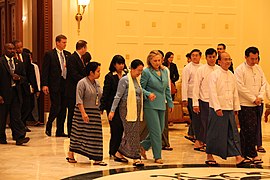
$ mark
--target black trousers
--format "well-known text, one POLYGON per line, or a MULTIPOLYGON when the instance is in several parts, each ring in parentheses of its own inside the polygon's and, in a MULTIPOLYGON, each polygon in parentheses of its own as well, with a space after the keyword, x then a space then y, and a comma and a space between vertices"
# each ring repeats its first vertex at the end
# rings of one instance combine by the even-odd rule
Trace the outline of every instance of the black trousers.
MULTIPOLYGON (((111 133, 111 136, 109 146, 109 154, 111 155, 115 155, 116 151, 117 152, 122 140, 123 132, 124 130, 121 118, 120 119, 119 109, 117 108, 116 110, 113 118, 112 121, 109 121, 111 133)), ((107 115, 108 115, 110 111, 107 111, 107 115)))
POLYGON ((239 111, 238 115, 240 126, 240 131, 241 149, 243 157, 249 157, 253 158, 257 156, 257 152, 255 147, 257 144, 257 130, 259 114, 259 110, 256 106, 254 107, 241 106, 241 110, 239 111))
POLYGON ((14 87, 10 93, 12 93, 12 100, 10 104, 5 104, 5 103, 0 105, 0 141, 6 141, 6 135, 5 131, 6 127, 6 123, 7 115, 10 114, 10 127, 12 131, 12 135, 14 140, 17 140, 25 137, 26 134, 25 127, 22 121, 21 120, 21 105, 17 91, 14 87))
POLYGON ((257 106, 258 109, 257 113, 259 113, 258 116, 257 121, 258 119, 257 132, 257 147, 263 146, 262 145, 262 132, 261 125, 261 121, 262 117, 261 119, 263 112, 264 104, 261 104, 261 106, 257 106))
POLYGON ((57 125, 56 135, 60 135, 64 133, 64 124, 66 116, 67 104, 67 99, 65 95, 65 81, 66 80, 62 79, 60 88, 61 87, 59 92, 50 92, 50 96, 51 104, 50 111, 47 124, 47 128, 49 128, 51 129, 53 121, 57 118, 56 127, 57 125))
POLYGON ((68 98, 68 104, 67 102, 68 106, 68 117, 67 121, 68 119, 67 123, 68 137, 70 137, 72 124, 73 114, 74 116, 74 110, 76 103, 76 98, 68 98))
POLYGON ((33 97, 32 99, 31 95, 28 95, 24 93, 22 93, 23 102, 21 110, 21 119, 25 126, 26 126, 26 121, 31 120, 32 120, 32 116, 33 104, 33 97))

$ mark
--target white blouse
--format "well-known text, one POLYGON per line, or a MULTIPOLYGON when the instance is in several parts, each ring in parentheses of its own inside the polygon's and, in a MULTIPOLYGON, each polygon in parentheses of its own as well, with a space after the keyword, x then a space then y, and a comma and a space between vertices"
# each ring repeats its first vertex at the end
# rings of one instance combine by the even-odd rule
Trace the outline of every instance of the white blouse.
POLYGON ((195 75, 193 93, 193 106, 199 106, 199 102, 198 101, 199 99, 205 102, 209 102, 209 74, 218 68, 220 67, 218 65, 210 66, 207 64, 202 65, 204 66, 199 67, 195 75))
POLYGON ((266 82, 264 74, 260 66, 256 65, 254 66, 250 66, 245 62, 244 62, 237 67, 235 71, 235 75, 237 83, 237 86, 239 94, 240 104, 243 106, 248 106, 253 107, 257 105, 253 103, 255 101, 256 97, 262 98, 263 100, 266 87, 266 82))
POLYGON ((216 70, 209 75, 209 106, 213 108, 216 111, 220 109, 223 110, 232 110, 236 111, 240 110, 240 106, 238 94, 235 77, 231 71, 226 71, 221 68, 217 68, 216 70))
POLYGON ((183 69, 182 74, 182 100, 185 101, 189 99, 187 98, 192 98, 193 96, 193 92, 194 82, 195 74, 199 67, 203 65, 201 64, 196 64, 192 62, 188 63, 183 69))

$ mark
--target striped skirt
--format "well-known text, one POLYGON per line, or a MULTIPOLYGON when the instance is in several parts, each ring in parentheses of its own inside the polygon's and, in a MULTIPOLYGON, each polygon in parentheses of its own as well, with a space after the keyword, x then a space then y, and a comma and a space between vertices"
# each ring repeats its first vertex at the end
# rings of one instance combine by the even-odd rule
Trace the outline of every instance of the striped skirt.
POLYGON ((70 140, 70 151, 80 154, 89 158, 90 159, 97 161, 101 161, 103 158, 103 146, 102 127, 101 118, 99 109, 87 108, 85 108, 85 110, 88 115, 89 119, 89 123, 85 123, 82 118, 81 114, 78 107, 75 107, 74 114, 72 122, 72 126, 70 140))

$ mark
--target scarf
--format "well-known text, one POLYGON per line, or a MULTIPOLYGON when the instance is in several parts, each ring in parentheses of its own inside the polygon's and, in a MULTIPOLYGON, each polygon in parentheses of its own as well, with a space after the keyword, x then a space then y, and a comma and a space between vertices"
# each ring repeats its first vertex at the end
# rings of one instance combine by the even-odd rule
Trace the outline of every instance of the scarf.
MULTIPOLYGON (((131 76, 131 73, 128 73, 128 88, 127 105, 127 115, 126 117, 127 121, 137 121, 137 114, 138 110, 137 107, 136 92, 134 84, 133 79, 131 76)), ((140 121, 144 120, 143 119, 143 96, 141 92, 140 98, 141 98, 141 107, 140 112, 141 110, 140 117, 140 121)), ((142 88, 137 78, 136 79, 136 80, 139 86, 142 93, 142 88)))

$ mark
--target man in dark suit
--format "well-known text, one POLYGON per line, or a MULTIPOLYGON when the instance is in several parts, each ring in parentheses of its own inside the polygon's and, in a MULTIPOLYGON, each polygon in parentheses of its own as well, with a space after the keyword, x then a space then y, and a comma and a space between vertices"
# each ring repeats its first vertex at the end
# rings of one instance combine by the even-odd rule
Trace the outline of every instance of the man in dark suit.
POLYGON ((51 136, 52 123, 56 117, 57 119, 57 124, 56 137, 68 137, 64 132, 64 124, 66 116, 67 100, 65 90, 66 92, 66 77, 67 71, 66 62, 71 53, 65 50, 64 50, 66 46, 67 40, 66 36, 62 35, 58 35, 56 38, 56 48, 53 49, 45 53, 44 58, 42 69, 42 90, 45 95, 50 95, 51 104, 50 111, 47 124, 46 125, 46 132, 45 130, 46 135, 51 136))
POLYGON ((80 80, 86 76, 85 67, 85 63, 83 59, 82 58, 85 53, 86 53, 87 49, 87 42, 83 40, 79 40, 76 44, 76 50, 69 58, 67 62, 67 80, 66 78, 67 83, 66 90, 68 101, 68 120, 67 124, 68 130, 68 137, 70 137, 71 130, 72 120, 74 114, 74 110, 76 102, 76 90, 77 84, 80 80))
POLYGON ((31 113, 33 109, 34 102, 33 101, 32 95, 38 91, 38 90, 35 73, 34 68, 35 67, 31 64, 31 60, 29 54, 23 52, 23 43, 19 40, 14 40, 13 43, 15 47, 16 50, 15 57, 22 62, 23 62, 26 74, 27 81, 24 81, 26 82, 22 84, 22 92, 23 102, 21 112, 21 118, 26 128, 27 133, 32 131, 26 126, 26 122, 27 120, 31 120, 31 113))
POLYGON ((4 55, 0 59, 0 118, 0 144, 7 144, 5 131, 6 127, 6 123, 7 115, 10 114, 10 127, 12 131, 12 135, 14 140, 16 140, 16 145, 22 145, 23 143, 27 143, 30 139, 29 137, 25 137, 26 133, 24 124, 21 120, 21 108, 22 102, 21 85, 26 81, 26 77, 25 73, 24 66, 20 61, 14 58, 15 52, 15 46, 11 43, 7 43, 4 47, 4 55))

